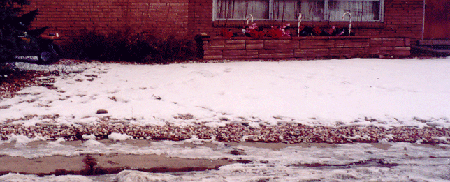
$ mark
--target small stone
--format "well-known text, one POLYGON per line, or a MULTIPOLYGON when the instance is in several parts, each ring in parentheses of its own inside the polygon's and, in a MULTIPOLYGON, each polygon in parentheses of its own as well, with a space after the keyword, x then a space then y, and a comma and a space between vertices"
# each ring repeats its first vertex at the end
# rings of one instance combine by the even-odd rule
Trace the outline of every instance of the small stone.
POLYGON ((162 100, 163 99, 159 96, 157 96, 153 95, 154 99, 158 100, 162 100))
POLYGON ((98 109, 96 113, 97 114, 108 114, 108 111, 105 109, 98 109))
POLYGON ((241 149, 233 149, 230 153, 233 155, 246 155, 245 151, 241 149))

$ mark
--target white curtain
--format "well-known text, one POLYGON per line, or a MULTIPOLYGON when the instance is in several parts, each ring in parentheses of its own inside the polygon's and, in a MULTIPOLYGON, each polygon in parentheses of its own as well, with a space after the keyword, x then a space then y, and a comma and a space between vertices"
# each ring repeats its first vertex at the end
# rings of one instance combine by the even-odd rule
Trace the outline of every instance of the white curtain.
MULTIPOLYGON (((216 0, 216 18, 223 20, 227 19, 230 20, 246 20, 251 14, 255 20, 270 20, 268 19, 279 20, 294 21, 298 19, 299 13, 302 13, 302 21, 321 21, 325 20, 334 21, 343 21, 342 16, 344 13, 350 11, 352 15, 352 21, 375 21, 380 20, 380 0, 354 1, 350 1, 328 0, 328 17, 324 17, 325 11, 325 0, 216 0), (273 10, 270 10, 269 3, 273 3, 273 10), (273 17, 269 17, 269 12, 273 12, 273 17)), ((349 20, 346 16, 344 21, 349 20)))
POLYGON ((302 13, 302 21, 320 21, 324 19, 324 0, 274 0, 274 8, 273 12, 274 16, 273 19, 278 20, 297 20, 299 13, 302 13))
MULTIPOLYGON (((352 17, 352 21, 375 21, 380 19, 379 15, 380 7, 380 2, 378 1, 336 1, 330 0, 328 4, 329 16, 329 20, 332 21, 343 21, 342 17, 345 12, 351 12, 352 17)), ((344 20, 347 21, 349 17, 347 15, 344 20)))
POLYGON ((217 15, 216 15, 218 19, 240 20, 244 20, 252 15, 254 20, 261 19, 269 19, 269 0, 217 0, 217 15))

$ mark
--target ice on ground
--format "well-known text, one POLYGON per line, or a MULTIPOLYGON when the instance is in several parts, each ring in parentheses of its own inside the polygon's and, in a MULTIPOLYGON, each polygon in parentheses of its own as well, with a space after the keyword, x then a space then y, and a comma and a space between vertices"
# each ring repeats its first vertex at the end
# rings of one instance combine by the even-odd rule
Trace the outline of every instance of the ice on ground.
POLYGON ((110 139, 114 141, 121 141, 129 139, 132 139, 132 136, 128 135, 115 132, 112 132, 109 136, 108 134, 108 139, 110 139))
POLYGON ((43 137, 36 137, 30 138, 26 136, 22 135, 11 135, 8 139, 7 141, 1 141, 0 144, 4 143, 2 142, 9 143, 15 143, 13 144, 17 147, 23 147, 27 145, 29 143, 35 141, 46 141, 47 139, 43 137))
POLYGON ((182 177, 177 177, 173 175, 169 174, 148 173, 132 170, 125 170, 117 174, 116 180, 119 182, 147 182, 166 181, 182 181, 182 177))
MULTIPOLYGON (((434 146, 405 143, 359 144, 325 145, 292 145, 279 148, 272 148, 268 146, 257 147, 243 144, 232 145, 218 142, 210 143, 209 147, 197 144, 187 146, 185 142, 176 142, 170 141, 152 142, 147 146, 136 147, 123 141, 109 144, 89 140, 80 146, 67 145, 61 142, 56 146, 52 143, 36 147, 10 149, 0 151, 1 155, 13 155, 20 152, 19 156, 28 156, 34 158, 52 151, 56 154, 69 156, 83 153, 122 154, 163 154, 170 157, 213 159, 221 159, 225 158, 237 160, 247 160, 252 162, 246 163, 237 163, 220 167, 218 170, 209 170, 200 172, 168 173, 163 174, 142 172, 127 170, 115 175, 106 175, 101 178, 85 177, 93 181, 150 181, 154 180, 177 181, 259 181, 263 180, 278 181, 320 180, 325 181, 371 181, 375 180, 392 181, 443 181, 450 180, 448 173, 450 169, 450 145, 444 144, 434 146), (238 155, 232 155, 231 150, 241 150, 246 154, 238 155)), ((20 176, 38 180, 52 179, 52 176, 38 177, 31 175, 22 175, 20 176)), ((202 141, 196 139, 197 143, 202 141)))
POLYGON ((0 176, 0 181, 5 182, 29 182, 36 181, 57 182, 90 182, 94 181, 88 178, 88 177, 76 175, 55 176, 54 175, 50 176, 40 177, 36 175, 30 175, 32 174, 27 175, 12 173, 11 173, 0 176))

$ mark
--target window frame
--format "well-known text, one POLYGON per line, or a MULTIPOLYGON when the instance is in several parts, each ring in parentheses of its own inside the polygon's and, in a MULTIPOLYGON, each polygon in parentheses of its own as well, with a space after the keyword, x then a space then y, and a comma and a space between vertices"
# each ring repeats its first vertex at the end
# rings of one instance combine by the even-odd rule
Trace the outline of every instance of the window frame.
MULTIPOLYGON (((373 1, 380 2, 379 16, 379 20, 373 20, 355 21, 352 17, 352 21, 357 22, 384 22, 384 1, 386 0, 323 0, 324 2, 324 15, 323 20, 319 21, 318 22, 337 22, 348 21, 348 18, 345 18, 345 20, 337 21, 330 20, 329 16, 330 12, 328 6, 330 1, 351 2, 369 2, 373 1)), ((217 16, 217 6, 218 0, 213 0, 212 7, 212 21, 232 21, 237 20, 241 21, 247 19, 235 19, 237 18, 231 19, 219 19, 217 16)), ((274 17, 274 0, 261 0, 264 1, 269 1, 269 19, 254 19, 254 21, 280 21, 280 20, 272 18, 274 17)), ((311 21, 303 20, 303 22, 316 22, 318 21, 311 21)), ((289 20, 283 20, 286 21, 297 21, 295 20, 287 19, 289 20)), ((314 1, 322 1, 320 0, 311 0, 314 1)))

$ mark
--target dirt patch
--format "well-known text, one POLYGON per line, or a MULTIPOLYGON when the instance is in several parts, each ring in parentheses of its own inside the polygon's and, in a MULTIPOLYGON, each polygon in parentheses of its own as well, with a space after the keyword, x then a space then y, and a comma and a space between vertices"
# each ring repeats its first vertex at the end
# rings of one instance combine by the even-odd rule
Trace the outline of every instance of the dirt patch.
POLYGON ((132 169, 147 172, 180 172, 201 171, 213 169, 217 169, 221 166, 231 164, 237 162, 226 159, 213 160, 209 159, 192 159, 169 157, 161 155, 152 154, 142 155, 116 154, 105 155, 103 154, 85 154, 78 156, 53 156, 29 159, 23 157, 1 156, 0 159, 0 175, 10 173, 35 174, 40 176, 47 175, 65 175, 69 174, 86 175, 113 174, 119 173, 125 169, 132 169))
POLYGON ((37 77, 42 77, 47 76, 60 74, 56 72, 34 71, 26 71, 10 70, 6 71, 8 72, 3 71, 3 75, 0 79, 0 98, 11 98, 15 96, 17 92, 26 87, 35 86, 41 86, 52 87, 54 85, 44 83, 37 77))
POLYGON ((293 166, 294 167, 318 168, 329 169, 342 169, 354 167, 394 167, 399 165, 399 164, 387 161, 384 159, 367 159, 369 160, 364 160, 353 162, 352 162, 345 164, 336 164, 316 163, 304 163, 294 164, 287 166, 289 167, 293 166))

